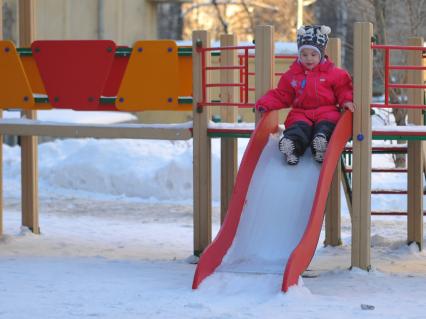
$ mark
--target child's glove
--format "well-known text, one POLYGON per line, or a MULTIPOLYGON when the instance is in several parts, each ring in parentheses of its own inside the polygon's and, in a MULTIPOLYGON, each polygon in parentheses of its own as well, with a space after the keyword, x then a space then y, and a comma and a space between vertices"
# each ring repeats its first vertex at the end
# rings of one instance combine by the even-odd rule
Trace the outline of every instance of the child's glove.
POLYGON ((256 108, 260 113, 264 113, 268 110, 266 108, 260 105, 257 105, 256 108))

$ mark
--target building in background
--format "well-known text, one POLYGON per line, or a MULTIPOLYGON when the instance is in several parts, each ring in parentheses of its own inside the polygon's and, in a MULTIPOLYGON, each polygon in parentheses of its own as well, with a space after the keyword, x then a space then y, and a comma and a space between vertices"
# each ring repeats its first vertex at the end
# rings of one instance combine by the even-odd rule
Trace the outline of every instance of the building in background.
MULTIPOLYGON (((160 34, 167 34, 168 28, 175 29, 173 24, 161 23, 161 30, 159 30, 159 17, 163 22, 163 17, 158 15, 158 11, 162 12, 161 7, 168 7, 172 4, 179 9, 181 2, 191 2, 191 0, 169 0, 165 1, 157 0, 36 0, 36 7, 37 39, 110 39, 121 45, 132 45, 136 40, 147 39, 157 39, 160 34)), ((18 43, 18 0, 3 0, 3 37, 18 43)), ((171 22, 180 18, 180 16, 167 18, 171 22)))

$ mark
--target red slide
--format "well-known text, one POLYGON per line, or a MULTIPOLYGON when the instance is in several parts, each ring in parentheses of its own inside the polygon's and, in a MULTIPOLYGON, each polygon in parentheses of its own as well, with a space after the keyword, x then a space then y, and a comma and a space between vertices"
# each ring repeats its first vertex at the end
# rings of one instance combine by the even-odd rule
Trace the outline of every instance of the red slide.
POLYGON ((346 142, 352 135, 352 113, 347 111, 343 114, 336 127, 332 136, 322 165, 315 163, 308 150, 297 166, 283 164, 283 159, 277 148, 278 130, 275 112, 266 113, 253 133, 241 162, 231 200, 225 220, 216 238, 203 253, 198 263, 193 282, 193 289, 197 288, 204 279, 216 271, 252 273, 283 273, 282 291, 287 291, 289 287, 298 283, 299 276, 306 270, 312 258, 316 248, 321 229, 327 197, 335 169, 346 142))

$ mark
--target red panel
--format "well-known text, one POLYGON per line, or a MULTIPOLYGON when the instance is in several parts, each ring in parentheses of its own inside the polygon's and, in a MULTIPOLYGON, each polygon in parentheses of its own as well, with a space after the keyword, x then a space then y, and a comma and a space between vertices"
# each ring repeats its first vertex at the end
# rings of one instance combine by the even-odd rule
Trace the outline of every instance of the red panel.
MULTIPOLYGON (((129 56, 115 56, 106 84, 103 91, 102 95, 108 97, 116 97, 125 71, 129 61, 129 56)), ((126 47, 121 47, 121 46, 117 48, 128 48, 126 47)))
POLYGON ((237 176, 230 204, 223 224, 216 238, 207 248, 203 253, 198 263, 193 282, 193 289, 197 288, 203 279, 210 275, 220 264, 224 256, 231 245, 236 233, 252 176, 262 152, 269 138, 270 134, 278 130, 278 114, 276 110, 265 114, 253 133, 243 157, 237 176))
POLYGON ((334 131, 327 149, 319 178, 312 208, 310 218, 304 234, 300 242, 290 256, 286 266, 283 279, 282 290, 287 291, 289 287, 298 283, 299 276, 306 270, 314 254, 320 234, 321 229, 324 216, 325 206, 335 169, 341 154, 347 142, 352 135, 352 112, 346 111, 339 121, 334 131))
POLYGON ((108 106, 100 105, 100 99, 113 63, 116 49, 115 42, 107 40, 92 40, 76 41, 36 41, 32 44, 31 48, 36 61, 50 101, 53 107, 78 110, 114 110, 115 106, 108 106))

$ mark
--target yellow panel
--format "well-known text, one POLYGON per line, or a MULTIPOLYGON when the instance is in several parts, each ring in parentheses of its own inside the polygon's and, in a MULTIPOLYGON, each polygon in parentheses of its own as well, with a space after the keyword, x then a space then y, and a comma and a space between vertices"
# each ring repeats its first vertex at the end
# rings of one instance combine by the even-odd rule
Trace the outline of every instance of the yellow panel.
POLYGON ((178 93, 179 89, 178 76, 178 56, 176 42, 168 40, 162 40, 160 41, 139 41, 135 43, 117 96, 116 107, 121 110, 130 111, 157 110, 183 110, 184 108, 178 104, 178 93))
MULTIPOLYGON (((45 95, 47 94, 42 80, 38 69, 37 65, 33 56, 22 56, 21 59, 26 75, 30 83, 30 85, 34 94, 38 94, 45 95)), ((37 109, 52 109, 53 107, 48 103, 37 103, 36 106, 37 109)))
MULTIPOLYGON (((178 64, 179 92, 178 90, 179 96, 192 96, 192 57, 190 56, 179 56, 178 59, 178 64)), ((189 109, 192 109, 192 106, 190 106, 189 109)))
POLYGON ((10 41, 0 41, 0 108, 13 108, 32 109, 34 106, 34 101, 32 91, 28 80, 24 71, 22 63, 18 55, 14 44, 10 41))

